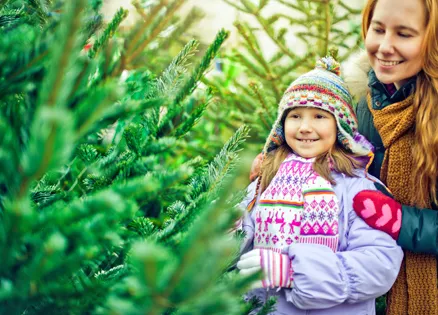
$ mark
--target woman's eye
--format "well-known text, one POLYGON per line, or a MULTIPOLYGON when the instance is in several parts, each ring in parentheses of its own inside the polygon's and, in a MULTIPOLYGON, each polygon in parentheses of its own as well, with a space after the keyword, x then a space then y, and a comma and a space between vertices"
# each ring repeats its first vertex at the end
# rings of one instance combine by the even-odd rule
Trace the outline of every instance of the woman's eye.
POLYGON ((376 33, 381 34, 385 33, 384 32, 384 30, 380 28, 375 28, 373 29, 376 33))
POLYGON ((412 37, 412 35, 404 33, 399 33, 399 36, 406 38, 408 38, 412 37))

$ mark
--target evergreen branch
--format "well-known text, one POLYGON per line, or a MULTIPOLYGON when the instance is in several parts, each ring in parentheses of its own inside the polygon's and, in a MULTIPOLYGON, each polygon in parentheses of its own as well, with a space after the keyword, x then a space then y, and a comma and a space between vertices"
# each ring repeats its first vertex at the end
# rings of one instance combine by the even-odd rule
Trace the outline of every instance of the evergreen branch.
POLYGON ((248 59, 249 58, 239 52, 236 51, 235 56, 236 60, 237 59, 244 65, 249 69, 256 75, 262 79, 264 79, 266 78, 266 74, 262 71, 264 70, 260 68, 248 59))
POLYGON ((217 54, 219 49, 225 40, 229 35, 229 33, 221 29, 216 36, 214 41, 208 48, 201 61, 185 84, 180 90, 177 94, 173 101, 174 104, 178 104, 182 102, 187 95, 192 93, 196 87, 197 83, 201 78, 210 65, 212 60, 217 54))
POLYGON ((258 8, 259 12, 260 11, 267 5, 270 0, 260 0, 258 8))
POLYGON ((138 217, 140 218, 136 218, 130 222, 127 226, 128 230, 129 230, 135 233, 144 238, 146 238, 152 236, 155 231, 155 226, 152 221, 148 218, 144 217, 138 217))
POLYGON ((148 201, 153 198, 162 194, 165 193, 166 189, 186 180, 193 174, 193 168, 181 166, 179 169, 166 172, 161 171, 159 172, 151 172, 143 176, 132 178, 125 182, 117 183, 112 186, 112 190, 125 198, 133 198, 148 201))
POLYGON ((271 296, 263 305, 261 309, 258 311, 256 315, 266 315, 274 311, 275 311, 275 305, 277 301, 277 298, 271 296))
POLYGON ((326 3, 332 1, 330 0, 296 0, 298 1, 312 3, 326 3))
POLYGON ((274 31, 264 18, 259 15, 255 15, 256 18, 265 31, 266 33, 279 48, 281 51, 292 59, 296 58, 296 55, 292 52, 280 41, 278 39, 275 35, 274 31))
POLYGON ((94 42, 92 47, 89 51, 88 56, 93 59, 99 51, 104 44, 115 34, 116 30, 124 19, 128 16, 128 11, 123 9, 124 8, 120 8, 116 13, 112 20, 110 22, 102 35, 94 42))
POLYGON ((165 49, 171 45, 174 41, 182 37, 192 26, 194 24, 204 17, 204 13, 199 9, 195 7, 190 10, 190 11, 182 22, 177 26, 173 32, 162 41, 162 47, 165 49))
POLYGON ((267 80, 271 86, 272 89, 275 95, 277 101, 280 101, 282 94, 278 86, 276 81, 275 83, 276 77, 277 76, 269 76, 267 79, 267 80))
POLYGON ((310 60, 313 60, 315 53, 312 51, 310 51, 304 56, 295 60, 288 66, 283 69, 281 69, 281 71, 278 75, 281 77, 287 74, 292 72, 303 65, 304 64, 310 60))
POLYGON ((0 0, 0 7, 6 7, 7 4, 8 6, 8 2, 12 1, 10 0, 0 0))
MULTIPOLYGON (((141 39, 142 33, 149 28, 150 24, 154 21, 154 17, 156 17, 161 9, 167 6, 167 0, 160 0, 158 4, 154 6, 145 19, 141 25, 139 25, 136 31, 129 42, 129 46, 125 49, 127 54, 131 54, 134 49, 137 45, 141 39)), ((136 9, 142 17, 146 15, 139 3, 138 0, 134 0, 132 4, 136 9)))
POLYGON ((362 42, 362 38, 360 37, 358 37, 355 43, 356 44, 352 46, 352 49, 347 50, 347 51, 344 55, 340 56, 339 60, 346 60, 354 53, 359 49, 360 49, 362 42))
POLYGON ((40 104, 46 104, 51 107, 54 107, 58 102, 58 95, 61 91, 61 87, 64 82, 65 75, 68 71, 69 61, 70 63, 71 55, 78 52, 74 49, 79 34, 78 33, 82 20, 82 16, 81 12, 85 6, 85 0, 71 1, 71 7, 65 8, 69 13, 69 18, 64 20, 64 24, 68 31, 64 34, 64 30, 60 27, 59 29, 58 38, 61 42, 61 47, 54 56, 50 56, 54 59, 53 69, 55 69, 53 75, 49 72, 45 88, 51 89, 48 95, 40 100, 40 104))
MULTIPOLYGON (((346 13, 342 16, 336 17, 337 16, 333 17, 333 23, 331 24, 335 25, 339 23, 345 22, 345 21, 350 19, 351 15, 351 13, 346 13)), ((332 29, 331 31, 333 32, 334 30, 332 29)))
MULTIPOLYGON (((56 113, 55 106, 59 103, 57 97, 60 92, 62 86, 66 83, 64 79, 65 75, 68 71, 68 66, 70 62, 70 57, 73 51, 73 47, 75 46, 82 15, 81 13, 85 5, 85 0, 80 1, 75 1, 69 9, 69 14, 64 21, 65 31, 61 26, 59 31, 58 36, 65 35, 68 39, 62 38, 61 48, 54 52, 54 65, 52 69, 53 72, 49 72, 44 82, 43 87, 50 89, 48 93, 40 98, 39 103, 43 109, 46 108, 47 112, 40 112, 39 123, 43 123, 42 119, 48 118, 47 124, 50 125, 49 131, 43 144, 43 150, 39 149, 41 153, 37 153, 41 158, 37 167, 28 167, 29 169, 23 172, 29 172, 23 179, 19 189, 18 198, 24 197, 30 183, 33 179, 41 177, 49 168, 50 164, 54 162, 56 155, 54 155, 55 145, 59 137, 63 136, 59 128, 65 127, 60 124, 65 117, 61 119, 54 119, 50 116, 56 113), (55 109, 52 113, 50 108, 55 109)), ((37 145, 38 140, 42 140, 35 135, 34 141, 31 145, 37 145)), ((29 148, 27 154, 36 148, 29 148)), ((58 161, 61 163, 64 161, 58 161)))
POLYGON ((267 115, 270 121, 274 121, 274 118, 270 116, 270 112, 268 107, 266 103, 266 101, 261 93, 258 85, 254 82, 250 82, 249 86, 252 90, 256 96, 260 104, 261 104, 265 111, 262 113, 261 118, 266 127, 269 128, 270 124, 266 120, 264 116, 267 115))
POLYGON ((359 15, 363 12, 362 11, 361 9, 354 9, 348 6, 344 3, 344 0, 343 2, 342 0, 337 2, 338 5, 346 10, 350 13, 354 15, 359 15))
POLYGON ((324 42, 325 42, 326 38, 325 35, 322 35, 311 32, 300 32, 295 35, 300 38, 304 41, 309 40, 305 38, 308 37, 320 40, 324 42))
POLYGON ((78 121, 77 131, 74 138, 76 141, 80 139, 91 131, 97 121, 101 121, 103 117, 107 119, 105 111, 107 111, 110 104, 112 104, 117 101, 118 95, 118 91, 113 89, 114 86, 106 85, 101 87, 92 93, 91 94, 88 99, 85 99, 82 104, 78 106, 77 115, 82 116, 80 121, 78 121))
POLYGON ((197 107, 191 114, 184 122, 184 123, 175 130, 175 136, 179 138, 183 136, 192 129, 195 124, 199 121, 205 110, 208 106, 209 105, 209 101, 208 101, 203 104, 197 107))
POLYGON ((175 0, 167 9, 165 17, 161 19, 158 24, 153 30, 142 42, 130 55, 128 51, 128 56, 126 59, 126 63, 130 63, 134 60, 140 55, 153 39, 155 39, 168 23, 177 9, 181 7, 184 2, 181 0, 175 0))
POLYGON ((241 7, 236 4, 235 4, 233 0, 223 0, 224 2, 240 11, 247 13, 252 13, 246 9, 241 7))
MULTIPOLYGON (((293 4, 287 1, 283 0, 275 0, 278 2, 286 6, 299 12, 303 11, 301 10, 303 9, 299 6, 293 4)), ((309 0, 304 0, 307 1, 309 0)))
POLYGON ((20 68, 10 75, 7 80, 10 82, 15 80, 22 74, 26 72, 30 69, 36 65, 40 64, 47 55, 48 55, 49 51, 48 50, 44 50, 46 51, 41 52, 25 65, 24 67, 20 68))
POLYGON ((193 220, 199 215, 199 208, 203 206, 207 201, 215 198, 223 183, 233 168, 235 160, 240 146, 247 136, 249 131, 248 127, 242 125, 223 147, 221 151, 216 156, 205 168, 191 179, 191 193, 189 197, 191 202, 190 206, 167 228, 161 232, 158 238, 162 242, 166 242, 177 233, 181 233, 185 231, 193 220), (175 225, 181 227, 179 230, 175 229, 175 225))
POLYGON ((312 17, 308 17, 305 19, 298 17, 296 17, 290 16, 284 13, 278 13, 273 16, 274 17, 269 18, 269 24, 273 24, 273 21, 270 19, 276 18, 274 19, 279 19, 281 18, 286 20, 292 25, 302 25, 309 24, 315 21, 319 21, 320 19, 321 18, 316 16, 312 17))
POLYGON ((247 31, 240 22, 235 22, 234 25, 238 30, 240 35, 244 38, 248 46, 251 53, 255 58, 264 68, 268 75, 272 72, 271 71, 265 59, 262 54, 261 50, 257 42, 254 38, 250 38, 250 36, 247 31), (258 47, 254 47, 255 44, 258 47))
POLYGON ((68 191, 69 193, 73 191, 76 186, 82 178, 83 174, 84 175, 88 168, 86 167, 84 167, 80 173, 79 173, 74 182, 68 191))
POLYGON ((157 81, 157 92, 163 95, 169 95, 173 94, 173 88, 177 87, 177 83, 181 76, 186 70, 187 65, 189 60, 195 53, 199 45, 199 44, 196 40, 192 40, 188 43, 187 43, 177 56, 173 59, 171 63, 166 69, 163 73, 161 77, 157 81))
MULTIPOLYGON (((203 291, 208 290, 209 286, 216 281, 210 277, 205 278, 203 282, 195 284, 194 288, 185 295, 177 285, 183 281, 192 277, 194 273, 200 272, 197 264, 193 264, 193 261, 200 261, 205 262, 204 266, 209 266, 207 271, 213 275, 226 269, 229 262, 228 258, 236 252, 237 243, 231 243, 228 239, 221 243, 220 239, 212 240, 209 245, 203 246, 206 252, 200 251, 198 248, 204 244, 206 239, 210 239, 218 233, 223 234, 236 218, 237 214, 236 207, 230 206, 232 202, 236 202, 236 199, 230 200, 224 197, 224 192, 212 203, 203 205, 202 213, 192 225, 189 233, 186 233, 179 247, 180 257, 178 267, 174 271, 160 296, 165 298, 169 296, 178 296, 182 294, 189 299, 196 299, 197 296, 202 299, 203 291), (209 222, 217 222, 213 227, 209 222), (215 249, 214 253, 211 249, 215 249)), ((258 276, 254 274, 252 279, 246 281, 246 286, 258 276)), ((235 186, 227 180, 227 187, 235 186)), ((245 287, 245 281, 243 281, 241 287, 245 287)))
POLYGON ((249 13, 254 15, 258 15, 259 13, 259 8, 256 7, 251 1, 245 0, 240 0, 241 2, 249 13))
MULTIPOLYGON (((139 15, 143 18, 143 21, 147 21, 150 20, 144 9, 141 6, 138 0, 135 0, 130 3, 134 6, 134 7, 139 15)), ((154 9, 158 7, 157 5, 154 9)))
POLYGON ((9 25, 14 22, 20 21, 21 19, 26 17, 26 15, 24 11, 24 8, 20 8, 18 9, 6 9, 1 11, 3 12, 0 12, 0 28, 5 27, 9 25))
POLYGON ((324 5, 325 13, 325 34, 323 55, 325 56, 328 52, 328 48, 330 40, 331 19, 330 5, 330 0, 326 0, 324 5))
POLYGON ((74 98, 76 94, 77 93, 79 88, 81 85, 82 81, 87 73, 88 68, 90 64, 88 60, 84 60, 81 71, 79 73, 75 81, 68 97, 67 100, 72 100, 73 96, 74 98))
POLYGON ((92 276, 98 280, 106 282, 109 280, 118 279, 120 279, 121 274, 127 274, 127 266, 125 265, 119 265, 107 270, 101 270, 92 276))

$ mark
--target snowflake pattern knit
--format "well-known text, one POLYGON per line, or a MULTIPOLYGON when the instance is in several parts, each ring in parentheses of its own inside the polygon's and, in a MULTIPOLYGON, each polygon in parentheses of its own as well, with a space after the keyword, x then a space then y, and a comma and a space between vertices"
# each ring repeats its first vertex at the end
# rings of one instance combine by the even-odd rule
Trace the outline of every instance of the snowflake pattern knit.
POLYGON ((256 225, 254 247, 268 249, 281 253, 282 249, 293 243, 309 243, 326 245, 336 252, 338 244, 338 224, 339 206, 337 198, 330 183, 315 172, 312 166, 314 159, 306 159, 291 153, 283 162, 270 184, 262 194, 256 209, 256 225))

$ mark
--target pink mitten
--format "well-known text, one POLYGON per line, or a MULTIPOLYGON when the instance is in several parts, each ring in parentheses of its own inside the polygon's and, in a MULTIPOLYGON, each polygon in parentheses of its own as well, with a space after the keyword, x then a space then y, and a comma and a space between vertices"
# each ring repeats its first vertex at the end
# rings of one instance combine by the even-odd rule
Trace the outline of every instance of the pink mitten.
POLYGON ((358 216, 362 218, 369 226, 387 233, 397 241, 399 235, 402 221, 402 205, 392 198, 378 191, 365 190, 358 193, 353 199, 353 207, 358 216))
POLYGON ((247 275, 254 273, 260 270, 263 270, 264 278, 259 285, 254 287, 274 288, 277 287, 283 287, 288 288, 292 287, 293 273, 292 264, 288 255, 278 253, 268 249, 255 249, 241 256, 236 268, 240 269, 240 273, 247 275))

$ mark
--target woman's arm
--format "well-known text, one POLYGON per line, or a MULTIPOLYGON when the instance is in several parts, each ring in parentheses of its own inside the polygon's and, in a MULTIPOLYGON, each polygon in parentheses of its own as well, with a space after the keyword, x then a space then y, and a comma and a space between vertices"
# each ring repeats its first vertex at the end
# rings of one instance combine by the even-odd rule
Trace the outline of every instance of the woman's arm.
POLYGON ((428 253, 438 256, 438 211, 429 209, 421 209, 403 205, 402 208, 402 222, 399 237, 396 242, 403 248, 415 252, 428 253))
POLYGON ((358 193, 354 198, 353 206, 356 212, 367 224, 376 229, 386 232, 392 236, 402 248, 415 252, 433 254, 438 256, 438 211, 427 209, 422 209, 400 204, 393 199, 386 191, 385 195, 381 187, 378 187, 381 192, 375 191, 363 191, 358 193))

